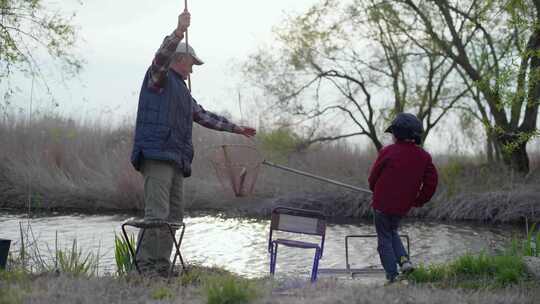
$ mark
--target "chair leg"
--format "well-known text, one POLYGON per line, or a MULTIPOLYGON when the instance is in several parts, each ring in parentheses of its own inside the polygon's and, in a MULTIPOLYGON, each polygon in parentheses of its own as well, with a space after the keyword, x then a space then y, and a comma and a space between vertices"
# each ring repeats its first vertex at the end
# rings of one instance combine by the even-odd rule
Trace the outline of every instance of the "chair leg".
POLYGON ((316 248, 315 253, 313 267, 312 266, 311 282, 313 283, 317 280, 318 268, 320 257, 320 249, 318 248, 316 248))
POLYGON ((128 246, 129 251, 131 255, 133 263, 138 273, 141 274, 141 271, 138 265, 136 257, 140 247, 140 243, 142 243, 142 240, 144 236, 144 228, 141 234, 141 238, 137 244, 137 247, 135 253, 133 250, 132 244, 130 243, 129 238, 125 229, 126 224, 122 224, 121 227, 124 239, 126 242, 128 246))
MULTIPOLYGON (((178 247, 179 249, 182 243, 185 230, 185 224, 182 223, 181 233, 179 239, 178 243, 178 247)), ((179 257, 183 270, 184 271, 188 272, 187 271, 184 261, 181 254, 179 254, 179 257)))
POLYGON ((273 265, 272 267, 273 263, 273 254, 274 248, 273 250, 273 245, 271 245, 270 250, 270 260, 269 269, 270 267, 269 271, 272 276, 273 265))
POLYGON ((271 259, 270 264, 270 274, 274 277, 276 265, 277 259, 278 244, 274 244, 276 243, 272 244, 271 254, 270 259, 271 259))
POLYGON ((176 258, 179 257, 182 267, 182 272, 186 271, 186 269, 180 250, 181 243, 182 241, 185 228, 185 225, 182 225, 180 238, 177 242, 175 235, 175 234, 171 226, 167 225, 176 250, 174 256, 169 272, 169 277, 173 272, 176 261, 176 258))

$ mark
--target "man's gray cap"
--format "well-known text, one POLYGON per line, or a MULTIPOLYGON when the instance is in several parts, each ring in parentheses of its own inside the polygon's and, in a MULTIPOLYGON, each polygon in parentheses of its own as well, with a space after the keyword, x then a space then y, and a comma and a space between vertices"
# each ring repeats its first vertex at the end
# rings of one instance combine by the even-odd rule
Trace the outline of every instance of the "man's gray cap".
POLYGON ((193 64, 197 65, 201 65, 205 63, 196 55, 196 54, 194 50, 189 44, 186 51, 186 43, 182 42, 180 43, 179 43, 176 49, 175 53, 189 54, 190 55, 194 58, 195 63, 193 64))

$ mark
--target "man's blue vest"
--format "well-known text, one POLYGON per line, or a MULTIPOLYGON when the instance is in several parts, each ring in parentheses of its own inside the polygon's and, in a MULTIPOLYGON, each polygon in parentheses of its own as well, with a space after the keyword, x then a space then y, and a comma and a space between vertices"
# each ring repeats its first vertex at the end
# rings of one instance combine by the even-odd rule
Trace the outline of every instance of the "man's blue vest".
POLYGON ((185 177, 189 177, 191 173, 191 163, 193 159, 192 131, 193 119, 192 97, 180 75, 169 69, 165 86, 160 92, 154 91, 148 87, 149 72, 147 72, 140 92, 133 148, 131 161, 136 170, 140 170, 143 159, 171 161, 182 169, 185 177))

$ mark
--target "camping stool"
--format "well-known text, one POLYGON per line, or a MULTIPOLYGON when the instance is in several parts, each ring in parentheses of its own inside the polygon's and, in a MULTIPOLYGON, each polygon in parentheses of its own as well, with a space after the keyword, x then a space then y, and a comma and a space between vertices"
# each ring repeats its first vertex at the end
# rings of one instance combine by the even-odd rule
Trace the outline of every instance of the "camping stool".
POLYGON ((137 258, 136 257, 145 234, 146 229, 153 229, 167 227, 174 244, 175 250, 175 254, 168 274, 169 278, 173 272, 177 257, 178 257, 182 266, 182 272, 187 271, 180 251, 180 247, 183 239, 185 228, 185 223, 173 223, 158 219, 147 220, 131 218, 124 222, 121 226, 124 238, 127 243, 134 264, 138 273, 142 274, 137 262, 137 258), (128 236, 125 229, 125 226, 131 226, 137 228, 142 229, 140 238, 138 241, 135 251, 133 251, 133 247, 129 240, 128 236), (178 241, 177 240, 173 229, 180 229, 181 231, 178 241))
POLYGON ((317 277, 319 262, 323 255, 323 251, 325 239, 326 221, 325 215, 317 211, 284 207, 276 207, 272 211, 268 247, 268 251, 270 254, 270 274, 274 276, 277 258, 278 245, 306 249, 315 249, 315 253, 311 275, 311 282, 315 282, 317 277), (273 230, 295 233, 320 236, 320 242, 316 243, 296 240, 278 238, 273 240, 273 230))

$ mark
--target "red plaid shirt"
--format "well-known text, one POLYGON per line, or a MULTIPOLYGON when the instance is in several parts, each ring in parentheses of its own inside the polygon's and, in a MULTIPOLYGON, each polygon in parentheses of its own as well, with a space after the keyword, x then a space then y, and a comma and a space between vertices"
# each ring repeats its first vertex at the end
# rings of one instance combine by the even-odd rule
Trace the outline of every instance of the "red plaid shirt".
MULTIPOLYGON (((179 43, 184 38, 176 36, 173 31, 172 35, 166 36, 161 46, 156 53, 149 71, 148 87, 156 91, 161 91, 165 85, 171 59, 179 43)), ((193 120, 197 123, 207 128, 210 128, 215 130, 232 132, 237 126, 224 117, 211 112, 207 111, 192 98, 193 120)))

